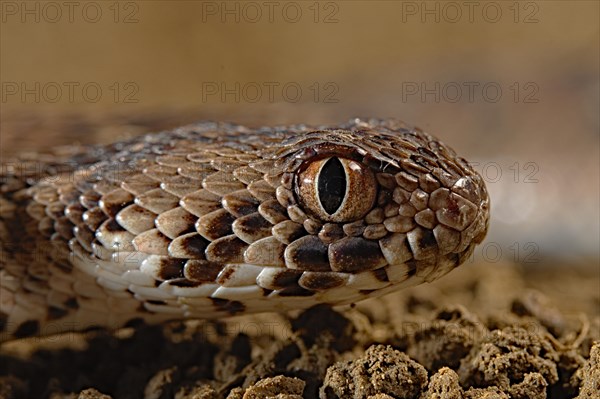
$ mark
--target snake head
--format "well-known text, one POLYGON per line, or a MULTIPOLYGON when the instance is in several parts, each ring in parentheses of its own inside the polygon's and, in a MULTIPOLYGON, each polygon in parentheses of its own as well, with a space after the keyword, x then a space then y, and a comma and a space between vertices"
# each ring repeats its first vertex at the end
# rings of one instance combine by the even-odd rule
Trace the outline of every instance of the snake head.
MULTIPOLYGON (((356 283, 356 289, 378 295, 380 286, 388 290, 403 284, 410 285, 437 279, 465 261, 486 235, 489 222, 489 198, 483 180, 463 158, 458 157, 452 149, 427 133, 395 120, 365 120, 355 119, 340 128, 310 131, 290 138, 271 155, 278 159, 272 174, 281 177, 281 184, 277 188, 278 203, 286 208, 289 219, 273 228, 274 234, 288 244, 284 254, 286 266, 292 269, 323 273, 330 272, 351 274, 350 280, 364 280, 364 284, 356 283)), ((328 286, 334 283, 321 279, 328 286)), ((345 289, 352 285, 345 281, 345 289)), ((320 288, 314 284, 309 288, 320 288)))

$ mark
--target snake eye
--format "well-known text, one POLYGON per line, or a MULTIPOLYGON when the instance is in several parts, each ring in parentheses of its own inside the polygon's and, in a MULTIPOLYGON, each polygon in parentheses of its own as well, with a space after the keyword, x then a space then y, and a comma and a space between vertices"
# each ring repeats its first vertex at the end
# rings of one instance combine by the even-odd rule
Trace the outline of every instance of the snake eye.
POLYGON ((365 215, 373 206, 377 193, 377 184, 373 174, 369 168, 355 161, 343 158, 331 157, 311 162, 308 166, 297 175, 296 184, 296 192, 302 205, 311 213, 323 221, 332 222, 347 222, 359 219, 365 215))

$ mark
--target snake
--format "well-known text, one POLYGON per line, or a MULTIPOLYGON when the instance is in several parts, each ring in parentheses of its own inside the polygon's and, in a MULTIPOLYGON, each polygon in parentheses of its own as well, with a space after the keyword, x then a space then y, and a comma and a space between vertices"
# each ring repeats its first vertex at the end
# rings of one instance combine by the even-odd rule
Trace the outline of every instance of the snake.
POLYGON ((440 278, 469 258, 488 231, 490 199, 483 179, 464 158, 434 136, 397 119, 354 118, 338 125, 314 126, 304 124, 254 128, 223 122, 202 122, 102 145, 68 145, 20 155, 3 162, 0 174, 0 337, 1 341, 97 328, 115 329, 141 322, 152 324, 170 320, 209 319, 263 312, 286 312, 322 304, 334 306, 353 303, 440 278))

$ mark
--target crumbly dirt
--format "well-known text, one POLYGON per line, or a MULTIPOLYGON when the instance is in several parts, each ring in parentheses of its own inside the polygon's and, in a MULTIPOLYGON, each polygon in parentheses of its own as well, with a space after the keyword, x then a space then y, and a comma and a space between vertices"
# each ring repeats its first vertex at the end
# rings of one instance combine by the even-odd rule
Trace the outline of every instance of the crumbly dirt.
POLYGON ((549 289, 566 269, 557 267, 528 268, 505 264, 467 264, 436 282, 346 307, 332 309, 323 306, 289 315, 267 314, 212 321, 176 322, 160 326, 144 326, 112 332, 101 331, 8 342, 0 350, 0 398, 91 398, 263 399, 340 398, 359 399, 420 398, 425 399, 524 398, 600 398, 600 293, 598 289, 598 270, 594 267, 571 267, 570 278, 559 291, 549 289))

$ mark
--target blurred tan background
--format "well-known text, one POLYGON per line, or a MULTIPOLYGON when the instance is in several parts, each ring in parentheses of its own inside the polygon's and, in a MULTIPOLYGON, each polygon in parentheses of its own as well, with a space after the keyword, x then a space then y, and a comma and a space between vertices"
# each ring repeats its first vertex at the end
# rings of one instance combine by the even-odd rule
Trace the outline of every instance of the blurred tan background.
POLYGON ((482 172, 492 195, 493 213, 490 235, 476 255, 492 262, 502 258, 532 265, 546 259, 577 261, 598 258, 600 236, 599 161, 599 3, 594 1, 484 1, 468 2, 358 1, 324 2, 305 1, 241 2, 237 1, 45 2, 1 2, 1 98, 1 156, 72 142, 97 143, 203 119, 216 119, 256 125, 306 122, 316 124, 336 123, 354 116, 398 117, 444 139, 482 172))

